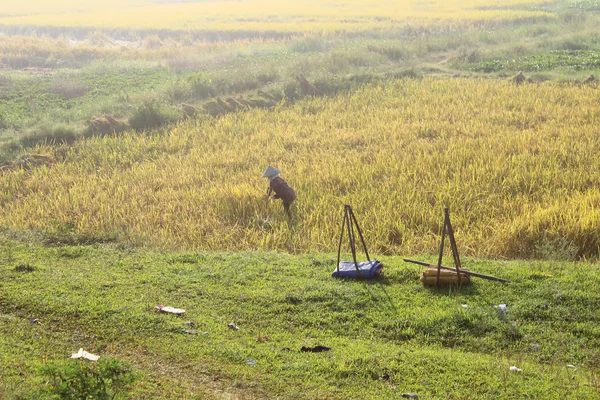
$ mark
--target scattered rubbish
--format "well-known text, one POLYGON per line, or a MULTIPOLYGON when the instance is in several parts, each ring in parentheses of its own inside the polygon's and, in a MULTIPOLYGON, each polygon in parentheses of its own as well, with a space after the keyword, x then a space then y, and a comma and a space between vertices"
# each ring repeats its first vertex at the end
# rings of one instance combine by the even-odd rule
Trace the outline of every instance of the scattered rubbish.
POLYGON ((198 330, 192 330, 186 329, 182 329, 181 332, 191 334, 197 334, 198 332, 198 330))
POLYGON ((388 381, 390 378, 389 374, 385 374, 381 376, 380 379, 381 380, 388 381))
POLYGON ((507 309, 507 305, 505 304, 500 304, 496 306, 495 307, 495 308, 503 312, 505 312, 507 309))
POLYGON ((568 369, 569 368, 576 369, 577 367, 576 366, 571 364, 567 364, 568 369))
POLYGON ((185 310, 181 309, 174 308, 169 306, 158 305, 154 307, 162 312, 163 312, 180 315, 181 314, 185 313, 185 310))
POLYGON ((553 277, 553 275, 551 274, 544 274, 544 277, 553 277))
POLYGON ((196 325, 195 322, 191 321, 188 321, 184 323, 187 326, 194 327, 196 325))
POLYGON ((238 331, 240 328, 233 323, 231 323, 227 325, 229 326, 229 327, 235 331, 238 331))
POLYGON ((511 366, 509 369, 511 370, 509 371, 518 372, 523 372, 523 370, 515 366, 511 366))
POLYGON ((29 322, 33 324, 36 324, 43 325, 39 319, 35 318, 29 318, 29 322))
POLYGON ((530 350, 535 351, 539 351, 541 350, 541 346, 538 344, 534 344, 530 345, 530 350))
POLYGON ((461 307, 464 308, 468 308, 468 304, 461 304, 461 307))
POLYGON ((321 352, 328 351, 332 348, 329 347, 318 345, 319 346, 309 347, 302 346, 301 349, 302 352, 321 352))
POLYGON ((418 395, 414 393, 403 393, 402 396, 404 398, 408 398, 417 399, 418 397, 418 395))
POLYGON ((249 360, 248 359, 247 364, 252 365, 256 365, 256 361, 254 360, 249 360))
POLYGON ((71 358, 75 359, 79 358, 83 358, 92 361, 96 361, 101 357, 84 351, 81 347, 78 352, 79 353, 72 354, 71 358))

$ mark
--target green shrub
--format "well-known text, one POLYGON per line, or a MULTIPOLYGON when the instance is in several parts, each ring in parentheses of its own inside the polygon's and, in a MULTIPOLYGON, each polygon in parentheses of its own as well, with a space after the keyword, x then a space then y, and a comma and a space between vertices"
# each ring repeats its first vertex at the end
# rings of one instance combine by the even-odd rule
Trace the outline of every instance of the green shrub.
POLYGON ((174 101, 179 102, 187 100, 193 97, 193 90, 190 86, 189 83, 183 80, 178 80, 172 84, 167 88, 167 92, 170 99, 174 101))
POLYGON ((189 82, 191 85, 191 91, 194 98, 201 99, 205 99, 216 95, 216 91, 213 85, 212 81, 202 74, 198 73, 188 78, 189 82))
POLYGON ((50 123, 44 123, 28 131, 20 140, 20 144, 25 147, 32 147, 41 144, 52 144, 73 143, 80 135, 76 128, 72 126, 62 124, 54 125, 50 123))
POLYGON ((174 110, 170 110, 165 104, 161 104, 158 100, 154 99, 143 100, 135 109, 132 115, 129 119, 129 124, 133 129, 140 130, 153 128, 177 120, 177 116, 175 115, 174 110))
POLYGON ((63 78, 59 78, 52 83, 50 89, 51 92, 60 96, 67 99, 71 99, 83 96, 88 92, 88 88, 85 84, 78 82, 72 79, 63 78))
POLYGON ((115 359, 106 359, 102 358, 96 363, 89 362, 84 360, 79 361, 71 360, 63 364, 47 364, 38 369, 38 374, 48 379, 48 383, 44 390, 49 394, 64 399, 82 400, 86 399, 100 400, 120 398, 127 398, 128 391, 139 377, 128 363, 115 359))

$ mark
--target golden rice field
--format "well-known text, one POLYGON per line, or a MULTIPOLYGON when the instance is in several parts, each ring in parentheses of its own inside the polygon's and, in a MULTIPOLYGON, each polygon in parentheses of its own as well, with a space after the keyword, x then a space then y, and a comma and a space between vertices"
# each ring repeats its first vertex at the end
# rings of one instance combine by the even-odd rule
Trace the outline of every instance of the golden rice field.
POLYGON ((104 1, 100 2, 89 0, 80 1, 64 0, 49 2, 41 0, 33 0, 26 2, 10 2, 2 7, 0 14, 0 25, 115 28, 122 29, 163 29, 213 31, 307 32, 347 31, 394 28, 400 24, 433 25, 443 21, 464 24, 476 22, 495 22, 552 18, 552 13, 522 7, 548 4, 546 0, 511 0, 500 3, 496 0, 480 0, 469 2, 454 0, 421 1, 411 0, 341 0, 326 2, 316 0, 296 1, 263 0, 186 2, 159 2, 147 0, 104 1))
POLYGON ((38 152, 52 154, 58 162, 55 167, 7 172, 0 176, 0 225, 18 230, 67 230, 84 235, 115 234, 134 243, 172 248, 235 250, 268 249, 287 251, 336 251, 343 204, 352 204, 374 254, 436 252, 445 206, 449 206, 461 254, 484 257, 528 257, 559 249, 560 255, 596 257, 600 243, 600 141, 596 128, 600 120, 600 93, 597 87, 538 84, 515 85, 502 81, 426 78, 401 80, 369 87, 339 97, 310 99, 271 110, 251 110, 214 118, 202 118, 181 123, 158 133, 87 139, 70 147, 40 148, 38 152), (278 166, 297 193, 292 224, 289 228, 280 203, 265 198, 267 182, 259 177, 267 164, 278 166))

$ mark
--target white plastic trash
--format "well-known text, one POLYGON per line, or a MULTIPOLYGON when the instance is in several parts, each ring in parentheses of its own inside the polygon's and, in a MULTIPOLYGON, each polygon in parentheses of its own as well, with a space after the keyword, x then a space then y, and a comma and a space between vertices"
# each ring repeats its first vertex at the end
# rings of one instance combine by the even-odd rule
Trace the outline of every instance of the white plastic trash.
POLYGON ((92 361, 96 361, 101 357, 84 351, 81 347, 78 352, 79 353, 72 354, 71 358, 75 359, 79 358, 83 358, 92 361))
POLYGON ((180 314, 178 315, 185 313, 185 310, 181 309, 174 308, 169 306, 158 305, 154 307, 162 312, 164 312, 174 314, 180 314))
POLYGON ((494 307, 503 312, 505 312, 507 309, 507 305, 505 304, 500 304, 494 307))
POLYGON ((515 366, 511 366, 509 369, 511 370, 509 371, 518 372, 523 372, 523 370, 515 366))

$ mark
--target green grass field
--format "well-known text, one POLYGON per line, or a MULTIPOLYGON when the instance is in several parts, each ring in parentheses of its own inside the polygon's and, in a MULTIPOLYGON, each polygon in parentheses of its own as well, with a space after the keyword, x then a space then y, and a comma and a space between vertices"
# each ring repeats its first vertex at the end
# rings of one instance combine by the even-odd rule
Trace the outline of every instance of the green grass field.
POLYGON ((424 289, 418 281, 421 268, 404 262, 398 257, 384 257, 385 277, 375 282, 336 280, 331 277, 336 255, 324 254, 291 255, 265 252, 166 252, 114 246, 70 246, 44 247, 34 242, 13 241, 4 235, 0 249, 0 265, 3 281, 0 290, 0 396, 7 398, 38 398, 48 396, 44 380, 36 371, 42 366, 63 366, 80 347, 92 353, 129 362, 140 376, 125 398, 354 399, 400 398, 401 393, 416 393, 423 399, 493 399, 505 398, 596 399, 600 385, 599 266, 585 263, 463 261, 472 270, 510 279, 513 283, 503 284, 474 278, 473 285, 457 291, 424 289), (184 317, 159 313, 153 308, 160 303, 186 309, 184 317), (332 350, 320 353, 300 352, 301 347, 328 346, 332 350), (196 321, 197 335, 182 333, 186 321, 196 321), (507 303, 506 313, 493 306, 507 303), (522 373, 509 371, 511 365, 523 369, 522 373), (38 318, 43 325, 29 323, 29 318, 38 318), (239 332, 228 328, 230 322, 240 327, 239 332))

